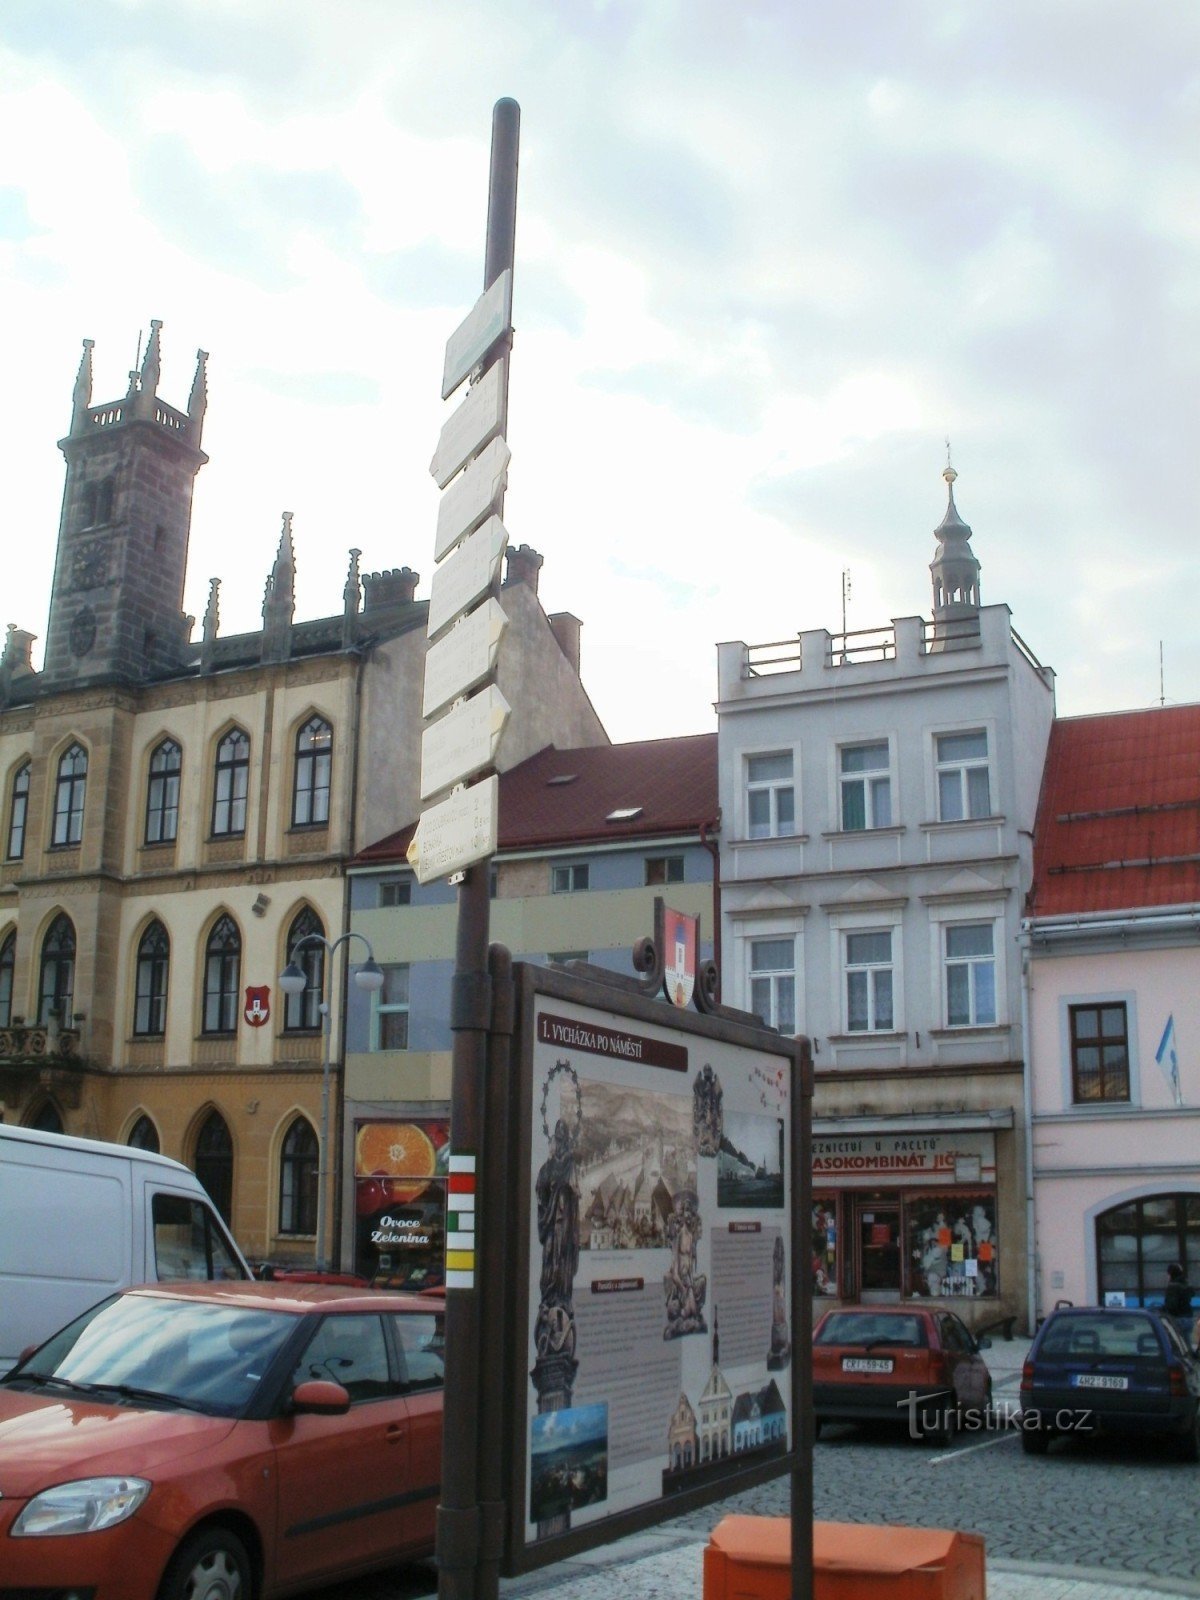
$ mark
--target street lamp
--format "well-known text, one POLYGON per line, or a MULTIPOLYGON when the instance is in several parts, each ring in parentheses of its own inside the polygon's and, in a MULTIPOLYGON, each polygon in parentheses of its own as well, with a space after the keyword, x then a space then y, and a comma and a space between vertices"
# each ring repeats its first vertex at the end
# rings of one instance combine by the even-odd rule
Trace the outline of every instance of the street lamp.
POLYGON ((331 1007, 327 996, 331 992, 333 957, 338 947, 354 938, 361 939, 367 948, 367 958, 354 973, 354 981, 359 988, 368 992, 378 991, 384 983, 384 973, 374 958, 370 942, 361 934, 348 931, 332 942, 319 934, 308 934, 297 941, 290 953, 290 961, 278 979, 281 988, 287 996, 300 996, 308 986, 308 977, 295 958, 306 948, 322 946, 327 953, 323 974, 322 993, 319 1009, 322 1018, 323 1050, 321 1124, 318 1171, 316 1268, 323 1271, 327 1268, 326 1245, 326 1199, 328 1176, 331 1056, 331 1007))

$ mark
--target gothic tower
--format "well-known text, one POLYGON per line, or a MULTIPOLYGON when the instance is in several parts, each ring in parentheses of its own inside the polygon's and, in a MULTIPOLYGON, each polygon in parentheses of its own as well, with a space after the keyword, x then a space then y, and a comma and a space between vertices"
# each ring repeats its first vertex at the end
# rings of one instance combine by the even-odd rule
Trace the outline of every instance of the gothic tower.
POLYGON ((200 351, 186 414, 158 399, 161 322, 154 320, 141 369, 133 370, 125 398, 95 407, 91 402, 93 341, 87 338, 75 385, 70 433, 59 443, 66 460, 66 476, 48 626, 43 683, 48 687, 95 682, 146 680, 176 670, 184 663, 192 620, 183 615, 182 604, 195 474, 208 459, 199 447, 206 402, 206 352, 200 351))

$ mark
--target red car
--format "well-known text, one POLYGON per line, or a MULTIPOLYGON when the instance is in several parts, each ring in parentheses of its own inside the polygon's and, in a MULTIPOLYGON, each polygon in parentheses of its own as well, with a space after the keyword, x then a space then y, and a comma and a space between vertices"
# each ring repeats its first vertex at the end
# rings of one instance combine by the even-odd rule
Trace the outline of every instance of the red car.
POLYGON ((991 1341, 975 1338, 956 1315, 940 1308, 906 1304, 844 1307, 827 1311, 815 1327, 813 1343, 813 1406, 817 1433, 824 1422, 890 1420, 906 1424, 912 1437, 938 1444, 947 1442, 960 1425, 981 1427, 992 1400, 991 1377, 980 1353, 991 1341))
POLYGON ((315 1284, 205 1282, 132 1289, 94 1308, 24 1359, 0 1384, 0 1583, 5 1593, 86 1594, 95 1600, 252 1600, 350 1576, 432 1552, 440 1481, 444 1306, 432 1298, 315 1284))

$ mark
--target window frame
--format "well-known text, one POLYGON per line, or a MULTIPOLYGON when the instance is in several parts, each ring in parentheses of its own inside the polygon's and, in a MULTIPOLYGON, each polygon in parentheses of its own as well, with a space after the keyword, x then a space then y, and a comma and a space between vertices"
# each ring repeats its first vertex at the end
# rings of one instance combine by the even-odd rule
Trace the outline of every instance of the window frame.
POLYGON ((89 761, 87 751, 79 739, 73 739, 61 755, 56 767, 54 810, 51 826, 51 847, 57 849, 74 849, 81 846, 89 761))
POLYGON ((320 1144, 316 1130, 305 1115, 298 1113, 288 1126, 280 1143, 277 1230, 280 1235, 308 1237, 315 1237, 317 1225, 320 1161, 320 1144), (300 1150, 295 1146, 304 1131, 311 1137, 311 1145, 300 1150))
POLYGON ((644 857, 644 886, 666 886, 672 884, 682 884, 685 880, 685 857, 681 854, 664 854, 644 857))
POLYGON ((942 990, 944 1027, 948 1029, 992 1028, 1000 1025, 1001 1000, 995 919, 984 917, 958 919, 942 923, 941 958, 942 990), (985 927, 989 932, 990 948, 986 954, 970 952, 957 956, 950 956, 951 934, 985 927), (951 969, 967 969, 968 1018, 962 1021, 953 1021, 951 1015, 951 969), (992 1001, 992 1016, 980 1019, 977 992, 977 970, 986 966, 991 969, 992 1001))
POLYGON ((134 972, 135 976, 134 995, 133 1036, 139 1038, 165 1037, 169 993, 170 939, 166 928, 160 919, 155 918, 144 929, 135 952, 134 972), (151 949, 147 944, 155 938, 155 947, 151 949), (158 1026, 153 1026, 157 1014, 158 1026))
POLYGON ((798 757, 794 748, 787 748, 743 753, 743 792, 745 808, 745 839, 750 840, 796 838, 800 831, 797 813, 798 785, 798 757), (755 779, 754 764, 787 758, 788 774, 771 774, 755 779), (766 795, 768 815, 766 822, 753 821, 754 798, 758 795, 766 795), (785 794, 788 798, 789 817, 783 820, 780 815, 780 797, 785 794))
POLYGON ((333 739, 333 725, 319 713, 313 711, 297 730, 293 755, 293 791, 291 827, 296 828, 327 828, 330 820, 333 739), (325 740, 323 748, 317 746, 320 730, 324 730, 325 740))
POLYGON ((843 1033, 857 1037, 868 1037, 874 1034, 896 1032, 897 1001, 895 927, 869 927, 840 929, 843 1014, 843 1033), (888 944, 886 961, 861 959, 854 960, 850 941, 886 937, 888 944), (854 1008, 851 1001, 851 978, 858 975, 864 976, 867 1023, 857 1028, 854 1022, 854 1008), (887 973, 887 1022, 879 1021, 879 980, 887 973))
POLYGON ((320 1032, 323 1022, 326 945, 314 943, 299 951, 296 947, 302 939, 315 935, 326 938, 324 924, 311 906, 304 906, 296 914, 289 925, 285 943, 286 960, 299 966, 306 979, 305 988, 298 994, 284 994, 283 1033, 308 1035, 320 1032))
POLYGON ((582 893, 590 891, 590 862, 573 862, 561 864, 552 864, 550 872, 552 894, 582 893))
POLYGON ((77 937, 73 922, 66 913, 60 912, 52 919, 43 936, 40 947, 37 1020, 39 1025, 44 1026, 50 1022, 50 1011, 55 1010, 60 1027, 71 1027, 73 1022, 73 994, 77 947, 77 937), (62 942, 62 951, 50 949, 52 938, 62 942), (53 970, 53 981, 48 989, 47 980, 53 970))
POLYGON ((213 924, 205 941, 202 975, 201 1006, 201 1032, 203 1037, 233 1037, 237 1034, 243 945, 240 928, 229 912, 222 912, 213 924), (215 1025, 209 1024, 215 1006, 215 1025), (224 945, 218 945, 218 935, 224 940, 224 945))
POLYGON ((376 903, 378 909, 394 909, 412 905, 413 883, 411 877, 395 877, 378 880, 376 903))
POLYGON ((147 789, 143 841, 146 846, 173 844, 177 841, 182 767, 182 748, 179 742, 169 735, 157 741, 150 753, 147 770, 147 789), (155 766, 162 758, 164 763, 171 761, 173 755, 174 765, 155 766), (157 819, 157 834, 151 825, 157 819))
MULTIPOLYGON (((1123 998, 1067 1002, 1067 1019, 1071 1100, 1072 1107, 1117 1106, 1127 1107, 1133 1104, 1133 1068, 1130 1029, 1130 1009, 1123 998), (1081 1013, 1096 1012, 1098 1029, 1102 1012, 1120 1010, 1123 1016, 1123 1031, 1118 1038, 1124 1054, 1124 1094, 1083 1095, 1080 1091, 1079 1064, 1079 1049, 1092 1047, 1092 1041, 1082 1042, 1075 1026, 1081 1013)), ((1109 1039, 1101 1031, 1091 1037, 1100 1054, 1098 1066, 1102 1091, 1104 1087, 1104 1051, 1109 1039)))
POLYGON ((933 783, 934 815, 939 823, 959 824, 990 819, 996 815, 993 798, 993 781, 992 764, 994 745, 993 729, 986 722, 971 726, 937 729, 932 732, 933 783), (970 737, 975 735, 982 737, 985 747, 983 756, 942 757, 941 749, 942 741, 970 737), (963 808, 960 815, 947 815, 943 803, 943 779, 958 774, 958 804, 963 808), (972 798, 971 773, 984 773, 987 790, 987 810, 976 810, 972 798))
POLYGON ((411 990, 411 963, 380 963, 384 974, 384 983, 372 996, 371 1037, 371 1051, 376 1052, 390 1050, 408 1050, 410 1046, 411 990), (385 1019, 404 1018, 404 1043, 383 1043, 386 1031, 385 1019), (385 998, 389 992, 389 985, 393 977, 404 973, 404 999, 385 998))
POLYGON ((6 836, 6 861, 18 861, 24 859, 28 819, 28 811, 32 761, 28 758, 16 766, 9 788, 8 826, 6 836))
POLYGON ((216 1107, 211 1107, 197 1131, 192 1167, 223 1223, 232 1230, 232 1208, 235 1149, 232 1131, 227 1120, 216 1107))
POLYGON ((767 1026, 776 1027, 781 1033, 792 1035, 796 1034, 799 1011, 799 973, 796 944, 797 933, 788 931, 768 932, 764 930, 747 936, 745 962, 748 1010, 759 1016, 767 1026), (791 943, 791 966, 778 965, 755 968, 755 952, 765 945, 791 943), (781 1014, 779 995, 780 981, 790 980, 791 984, 790 1018, 786 1028, 780 1020, 781 1014), (756 1003, 755 984, 767 984, 768 1003, 766 1016, 756 1003))
POLYGON ((0 1027, 6 1028, 12 1025, 15 974, 16 931, 14 927, 0 938, 0 1027))
POLYGON ((836 748, 836 773, 837 795, 836 811, 838 832, 855 834, 895 827, 894 808, 892 804, 893 785, 893 761, 892 740, 886 736, 873 738, 855 739, 839 743, 836 748), (848 771, 844 765, 846 757, 856 752, 871 752, 880 750, 886 755, 883 765, 866 767, 859 771, 848 771), (847 823, 847 795, 856 789, 861 791, 863 823, 859 825, 847 823), (885 786, 886 819, 876 815, 880 807, 878 790, 881 784, 885 786))
POLYGON ((210 824, 210 838, 217 839, 245 836, 248 811, 249 772, 251 743, 249 734, 238 725, 227 730, 217 743, 213 769, 213 794, 210 824), (240 814, 240 826, 235 825, 240 814))

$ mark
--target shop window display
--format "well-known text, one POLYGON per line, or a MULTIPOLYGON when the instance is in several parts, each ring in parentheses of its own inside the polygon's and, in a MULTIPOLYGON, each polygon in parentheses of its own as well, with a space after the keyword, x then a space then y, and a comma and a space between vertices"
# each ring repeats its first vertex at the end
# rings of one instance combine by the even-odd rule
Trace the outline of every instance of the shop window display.
POLYGON ((402 1122, 364 1122, 357 1125, 355 1141, 355 1270, 376 1287, 418 1289, 444 1283, 446 1194, 449 1163, 449 1122, 443 1119, 422 1119, 402 1122))
POLYGON ((837 1226, 836 1222, 837 1206, 836 1196, 814 1197, 812 1208, 812 1283, 814 1297, 837 1298, 838 1292, 837 1226))
POLYGON ((909 1293, 920 1297, 973 1297, 994 1296, 999 1292, 995 1197, 993 1192, 967 1193, 955 1192, 914 1197, 906 1202, 909 1293))

